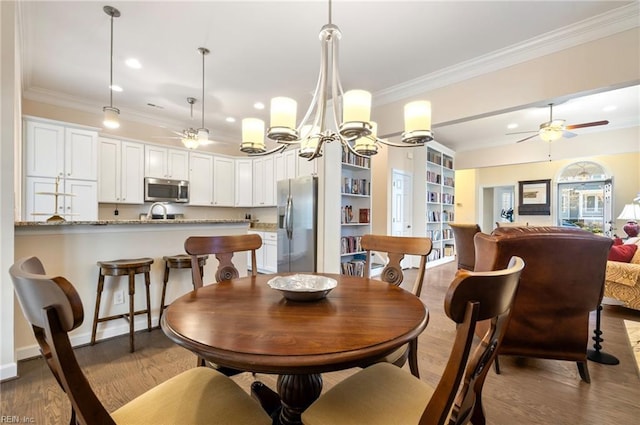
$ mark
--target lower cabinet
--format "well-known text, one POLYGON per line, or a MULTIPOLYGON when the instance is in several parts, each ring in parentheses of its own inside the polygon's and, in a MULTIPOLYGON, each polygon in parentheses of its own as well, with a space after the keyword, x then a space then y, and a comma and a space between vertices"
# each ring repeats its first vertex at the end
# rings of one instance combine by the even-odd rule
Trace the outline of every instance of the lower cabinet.
MULTIPOLYGON (((277 233, 275 232, 249 230, 248 234, 258 234, 262 239, 262 245, 260 249, 256 251, 256 262, 258 273, 268 274, 275 273, 277 272, 277 233)), ((251 268, 251 254, 248 253, 247 262, 249 270, 251 268)))

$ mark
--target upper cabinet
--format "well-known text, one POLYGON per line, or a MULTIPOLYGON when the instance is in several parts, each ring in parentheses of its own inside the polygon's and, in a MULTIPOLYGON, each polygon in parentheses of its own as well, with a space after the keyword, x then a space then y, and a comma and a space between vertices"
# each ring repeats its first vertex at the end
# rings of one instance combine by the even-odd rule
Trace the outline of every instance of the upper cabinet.
POLYGON ((254 160, 249 158, 250 159, 235 159, 235 206, 240 207, 249 207, 253 206, 254 187, 253 184, 253 168, 254 160))
POLYGON ((232 158, 218 156, 214 156, 213 196, 214 206, 234 206, 235 187, 231 182, 235 175, 234 159, 232 158))
POLYGON ((98 202, 107 203, 142 204, 144 200, 144 144, 140 143, 100 137, 99 142, 98 195, 98 202))
POLYGON ((265 157, 253 158, 253 205, 257 207, 274 206, 276 203, 275 194, 276 182, 275 178, 274 157, 272 156, 265 157))
POLYGON ((189 180, 189 152, 185 150, 175 149, 152 145, 145 145, 145 177, 163 178, 177 180, 189 180))
POLYGON ((36 177, 55 177, 88 180, 97 180, 96 166, 97 162, 97 131, 70 127, 63 123, 43 122, 35 120, 26 120, 25 125, 25 167, 26 175, 36 177))
POLYGON ((278 181, 297 177, 297 165, 298 159, 297 150, 288 150, 282 153, 274 155, 275 165, 275 176, 276 182, 278 181))
POLYGON ((97 220, 98 212, 97 194, 98 144, 97 131, 85 128, 78 128, 66 123, 40 119, 24 118, 24 168, 23 219, 29 221, 43 221, 55 214, 67 220, 97 220))
POLYGON ((190 186, 189 189, 189 204, 201 206, 213 206, 213 186, 214 174, 213 155, 194 151, 191 151, 189 157, 190 164, 189 177, 190 186))

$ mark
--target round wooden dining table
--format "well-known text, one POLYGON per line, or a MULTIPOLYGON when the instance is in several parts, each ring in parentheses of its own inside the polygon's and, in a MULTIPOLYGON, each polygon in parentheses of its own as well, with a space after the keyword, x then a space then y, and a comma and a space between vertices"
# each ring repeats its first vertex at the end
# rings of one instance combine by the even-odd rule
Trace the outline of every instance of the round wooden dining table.
POLYGON ((243 277, 204 286, 175 300, 163 314, 161 326, 166 335, 177 344, 220 366, 254 372, 278 374, 277 391, 281 401, 281 408, 276 423, 299 425, 301 413, 320 396, 322 388, 321 373, 345 369, 361 365, 386 355, 404 344, 415 341, 428 323, 428 311, 420 299, 409 292, 381 281, 359 277, 330 274, 320 274, 337 280, 337 286, 325 298, 314 301, 290 301, 279 291, 271 288, 267 283, 270 279, 284 274, 243 277))

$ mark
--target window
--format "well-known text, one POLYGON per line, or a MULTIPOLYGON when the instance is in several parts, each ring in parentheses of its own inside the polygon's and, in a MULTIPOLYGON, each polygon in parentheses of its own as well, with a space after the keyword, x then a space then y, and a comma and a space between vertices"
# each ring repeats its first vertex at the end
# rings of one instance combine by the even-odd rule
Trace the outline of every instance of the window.
POLYGON ((558 180, 558 226, 579 227, 596 233, 600 233, 610 236, 611 231, 612 207, 611 199, 612 187, 611 178, 607 176, 602 166, 593 162, 580 162, 569 165, 565 168, 558 180))

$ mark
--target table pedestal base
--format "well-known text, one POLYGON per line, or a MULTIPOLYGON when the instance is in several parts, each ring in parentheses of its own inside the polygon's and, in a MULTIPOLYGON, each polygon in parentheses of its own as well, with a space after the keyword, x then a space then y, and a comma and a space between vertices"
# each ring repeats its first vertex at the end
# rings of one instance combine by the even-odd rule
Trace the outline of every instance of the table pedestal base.
POLYGON ((252 396, 258 400, 263 408, 273 419, 273 425, 302 425, 301 418, 302 412, 312 404, 321 394, 323 382, 320 374, 309 374, 305 375, 279 375, 277 382, 277 386, 278 394, 259 381, 254 382, 251 386, 251 390, 252 396))

